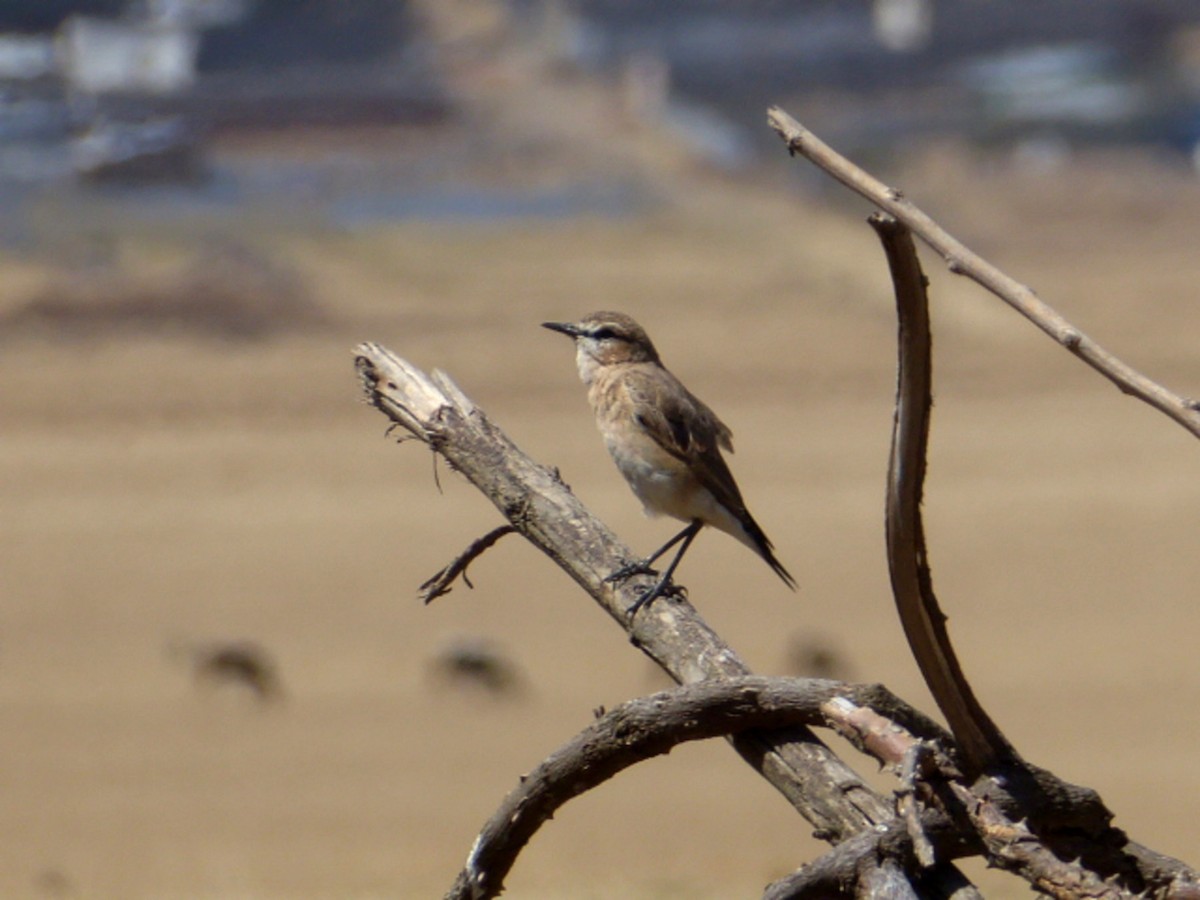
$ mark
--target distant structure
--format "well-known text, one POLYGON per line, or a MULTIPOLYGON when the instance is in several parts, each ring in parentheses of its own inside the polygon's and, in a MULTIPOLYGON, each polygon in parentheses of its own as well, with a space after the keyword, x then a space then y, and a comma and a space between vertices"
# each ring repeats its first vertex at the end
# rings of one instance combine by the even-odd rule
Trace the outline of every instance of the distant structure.
MULTIPOLYGON (((831 93, 837 103, 824 105, 823 130, 846 150, 914 144, 913 138, 948 135, 1006 149, 1052 134, 1068 147, 1105 143, 1166 144, 1187 152, 1200 147, 1200 84, 1179 49, 1200 24, 1200 4, 1193 0, 1087 0, 1041 0, 1037 3, 1008 3, 985 0, 872 0, 856 3, 821 0, 712 0, 691 4, 632 3, 627 0, 574 0, 580 33, 587 36, 581 66, 624 79, 626 105, 652 111, 658 77, 640 61, 650 59, 669 76, 671 103, 715 111, 753 141, 760 156, 777 155, 777 138, 761 125, 763 107, 831 93), (980 70, 995 72, 999 64, 1003 72, 984 83, 975 76, 980 70)), ((536 0, 510 0, 517 5, 536 5, 536 0)))
POLYGON ((876 38, 883 47, 895 52, 913 52, 927 47, 932 38, 934 19, 934 0, 872 0, 872 24, 876 38))
POLYGON ((165 95, 180 92, 192 86, 195 80, 198 35, 192 28, 147 19, 140 21, 111 20, 82 16, 74 16, 65 21, 57 36, 57 61, 59 69, 70 90, 93 95, 112 94, 138 94, 165 95))
POLYGON ((403 0, 357 0, 353 2, 274 0, 40 0, 32 4, 0 4, 0 180, 43 181, 70 176, 111 180, 195 180, 205 172, 202 160, 206 136, 214 130, 427 122, 445 118, 451 106, 435 70, 420 23, 403 0))

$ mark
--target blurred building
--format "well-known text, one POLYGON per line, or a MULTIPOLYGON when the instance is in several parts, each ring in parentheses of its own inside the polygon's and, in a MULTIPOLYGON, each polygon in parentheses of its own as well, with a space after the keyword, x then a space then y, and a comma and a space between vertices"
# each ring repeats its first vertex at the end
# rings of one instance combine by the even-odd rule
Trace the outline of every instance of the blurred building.
POLYGON ((128 0, 0 0, 0 176, 38 177, 79 167, 101 172, 107 148, 120 148, 121 166, 137 159, 141 140, 158 153, 175 141, 198 147, 214 130, 439 122, 452 109, 446 69, 466 60, 481 67, 520 54, 539 56, 546 79, 580 73, 615 85, 633 119, 681 131, 717 165, 741 167, 776 149, 761 116, 770 103, 817 105, 828 114, 822 128, 844 148, 894 146, 909 139, 949 134, 1004 147, 1034 141, 1067 147, 1101 142, 1152 143, 1192 152, 1200 140, 1200 2, 1179 0, 700 0, 683 4, 639 0, 128 0), (61 147, 86 133, 90 150, 71 158, 61 147))
POLYGON ((35 181, 76 173, 94 177, 197 177, 204 135, 223 128, 285 128, 300 125, 373 124, 437 120, 449 106, 410 5, 394 0, 357 0, 352 4, 305 0, 45 0, 35 5, 0 0, 0 177, 35 181))
POLYGON ((964 0, 744 0, 697 0, 684 6, 633 0, 579 0, 577 8, 587 34, 581 64, 618 71, 622 60, 659 58, 677 98, 715 109, 766 145, 774 141, 760 126, 767 105, 824 96, 841 97, 840 140, 865 144, 894 141, 899 134, 956 133, 987 142, 1012 142, 1052 132, 1068 142, 1124 141, 1180 144, 1187 122, 1200 117, 1195 64, 1182 51, 1200 26, 1200 4, 1190 0, 964 0))

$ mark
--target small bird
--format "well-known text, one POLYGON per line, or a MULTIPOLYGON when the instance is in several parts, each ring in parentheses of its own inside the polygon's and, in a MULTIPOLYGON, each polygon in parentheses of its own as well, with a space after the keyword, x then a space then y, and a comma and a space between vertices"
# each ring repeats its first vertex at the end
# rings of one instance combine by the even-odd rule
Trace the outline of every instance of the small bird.
POLYGON ((683 543, 655 585, 641 595, 629 610, 631 614, 657 597, 677 590, 668 586, 678 563, 702 527, 709 525, 726 532, 754 550, 791 589, 797 588, 793 577, 774 555, 773 545, 747 509, 737 485, 720 451, 733 451, 731 431, 708 406, 691 394, 663 364, 646 331, 628 315, 616 312, 595 312, 574 323, 545 322, 542 327, 570 336, 575 342, 577 366, 607 449, 649 516, 668 515, 689 524, 648 558, 615 570, 606 580, 615 583, 637 574, 658 574, 649 566, 677 544, 683 543))

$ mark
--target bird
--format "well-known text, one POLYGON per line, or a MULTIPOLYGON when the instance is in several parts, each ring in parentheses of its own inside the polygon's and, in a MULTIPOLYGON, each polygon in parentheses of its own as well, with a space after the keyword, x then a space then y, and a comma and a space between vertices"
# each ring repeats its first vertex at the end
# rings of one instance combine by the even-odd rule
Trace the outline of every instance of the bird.
POLYGON ((773 544, 752 516, 720 451, 733 452, 732 432, 709 407, 697 398, 665 367, 647 332, 630 315, 602 310, 588 314, 576 322, 544 322, 541 326, 573 338, 578 370, 607 449, 649 516, 666 515, 688 523, 685 528, 645 559, 620 567, 604 580, 617 583, 637 574, 659 574, 650 566, 678 543, 680 548, 656 582, 628 608, 631 615, 661 595, 679 593, 670 580, 684 554, 702 528, 709 525, 732 536, 758 554, 790 589, 796 590, 796 581, 775 555, 773 544))

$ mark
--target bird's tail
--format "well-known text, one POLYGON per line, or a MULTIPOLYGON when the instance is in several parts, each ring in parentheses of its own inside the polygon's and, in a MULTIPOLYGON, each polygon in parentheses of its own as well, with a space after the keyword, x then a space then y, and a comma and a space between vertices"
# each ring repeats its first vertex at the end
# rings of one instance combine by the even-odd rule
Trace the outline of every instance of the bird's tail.
POLYGON ((785 584, 793 591, 797 589, 797 581, 775 556, 773 544, 748 511, 744 511, 744 515, 741 519, 741 526, 749 539, 747 542, 764 560, 785 584))

